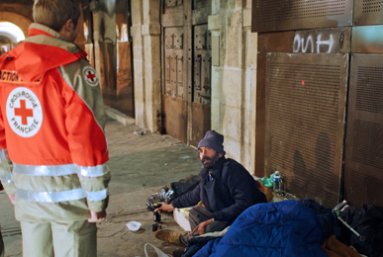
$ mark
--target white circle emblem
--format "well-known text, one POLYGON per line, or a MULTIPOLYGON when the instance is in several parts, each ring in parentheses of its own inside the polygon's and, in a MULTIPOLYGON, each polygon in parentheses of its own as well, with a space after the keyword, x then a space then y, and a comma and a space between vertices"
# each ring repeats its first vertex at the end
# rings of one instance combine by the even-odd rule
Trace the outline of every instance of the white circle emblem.
POLYGON ((83 68, 83 76, 85 80, 89 85, 94 86, 98 85, 99 80, 98 75, 96 71, 93 67, 89 66, 87 66, 83 68))
POLYGON ((20 87, 13 90, 8 97, 6 105, 6 113, 9 125, 16 134, 22 137, 27 138, 34 136, 40 129, 43 121, 43 114, 41 105, 39 100, 37 97, 29 88, 20 87))

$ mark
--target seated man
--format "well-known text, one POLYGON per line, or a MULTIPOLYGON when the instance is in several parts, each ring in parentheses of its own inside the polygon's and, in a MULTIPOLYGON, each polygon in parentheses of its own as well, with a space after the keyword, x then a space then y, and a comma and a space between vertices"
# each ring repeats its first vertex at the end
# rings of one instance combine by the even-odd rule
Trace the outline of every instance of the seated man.
POLYGON ((188 233, 166 230, 160 230, 155 233, 155 237, 162 240, 177 243, 187 244, 186 243, 196 231, 200 235, 210 232, 220 231, 231 224, 242 212, 250 206, 259 203, 265 203, 266 199, 265 195, 259 191, 255 181, 246 169, 239 163, 231 159, 226 159, 223 144, 224 136, 212 130, 207 132, 204 138, 198 143, 198 151, 204 167, 200 173, 201 180, 195 189, 173 200, 171 204, 163 203, 156 211, 172 212, 175 208, 180 208, 194 206, 201 201, 204 206, 197 206, 190 210, 189 215, 189 221, 191 226, 192 232, 188 233))

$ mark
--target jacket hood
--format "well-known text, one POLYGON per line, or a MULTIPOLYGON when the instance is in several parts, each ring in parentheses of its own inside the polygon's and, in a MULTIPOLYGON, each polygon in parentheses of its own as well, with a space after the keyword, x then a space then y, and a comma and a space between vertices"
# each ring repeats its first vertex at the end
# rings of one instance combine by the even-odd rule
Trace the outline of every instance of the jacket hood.
POLYGON ((40 24, 32 24, 29 31, 27 39, 19 44, 19 45, 9 52, 3 60, 2 67, 5 63, 14 62, 13 66, 23 80, 27 82, 35 81, 41 79, 47 71, 76 61, 83 57, 81 50, 75 43, 69 41, 54 30, 40 24))

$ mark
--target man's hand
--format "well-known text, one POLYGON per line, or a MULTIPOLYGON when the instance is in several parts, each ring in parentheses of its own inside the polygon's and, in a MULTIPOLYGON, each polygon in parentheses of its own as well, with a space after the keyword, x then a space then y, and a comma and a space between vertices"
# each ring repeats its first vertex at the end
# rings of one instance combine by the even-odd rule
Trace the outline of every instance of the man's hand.
POLYGON ((198 234, 201 235, 205 233, 205 227, 209 224, 215 221, 213 217, 212 219, 210 219, 206 221, 202 222, 196 227, 194 229, 191 233, 192 236, 195 232, 199 231, 198 232, 198 234))
POLYGON ((14 206, 15 197, 14 193, 13 195, 8 195, 9 199, 14 206))
POLYGON ((103 221, 107 215, 107 214, 105 210, 101 212, 98 212, 90 211, 91 217, 88 221, 90 223, 99 223, 103 221))
POLYGON ((154 212, 161 211, 165 212, 169 212, 174 211, 175 208, 174 208, 172 204, 168 204, 164 202, 161 202, 161 206, 154 210, 154 212))

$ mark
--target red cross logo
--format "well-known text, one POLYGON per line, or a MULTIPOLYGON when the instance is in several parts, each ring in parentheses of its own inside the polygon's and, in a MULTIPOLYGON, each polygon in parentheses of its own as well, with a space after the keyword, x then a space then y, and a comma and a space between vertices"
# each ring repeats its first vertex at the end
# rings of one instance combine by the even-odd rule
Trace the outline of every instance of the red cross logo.
POLYGON ((93 72, 89 70, 87 74, 87 78, 91 80, 91 82, 94 82, 94 78, 97 76, 93 73, 91 73, 93 72))
POLYGON ((33 117, 33 109, 27 109, 26 106, 26 100, 20 100, 20 108, 15 108, 15 116, 21 116, 22 121, 22 125, 28 125, 27 118, 28 117, 33 117))
POLYGON ((87 83, 91 86, 97 86, 99 81, 99 78, 95 69, 89 66, 85 66, 83 69, 83 77, 87 83))

